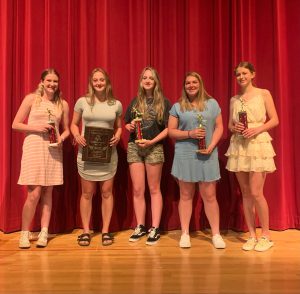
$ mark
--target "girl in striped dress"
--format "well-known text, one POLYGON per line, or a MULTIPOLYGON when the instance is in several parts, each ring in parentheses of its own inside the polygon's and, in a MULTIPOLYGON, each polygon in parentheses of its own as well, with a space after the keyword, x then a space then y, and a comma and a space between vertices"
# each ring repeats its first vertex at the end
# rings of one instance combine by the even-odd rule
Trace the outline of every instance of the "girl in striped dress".
POLYGON ((41 81, 36 91, 26 96, 23 101, 16 115, 12 125, 12 129, 25 133, 21 166, 21 170, 18 184, 27 186, 28 195, 23 207, 22 216, 22 229, 19 244, 20 248, 30 248, 29 229, 36 210, 37 205, 40 201, 41 207, 41 231, 38 238, 37 247, 47 247, 48 229, 50 220, 52 205, 52 194, 53 186, 63 184, 62 147, 63 142, 70 134, 68 123, 69 109, 67 102, 62 99, 59 87, 59 76, 56 70, 52 69, 46 69, 41 76, 41 81), (53 129, 57 142, 56 146, 49 146, 49 134, 53 129), (60 135, 58 130, 61 123, 63 131, 60 135), (54 124, 49 124, 50 119, 54 124), (27 117, 28 119, 27 123, 24 122, 27 117))

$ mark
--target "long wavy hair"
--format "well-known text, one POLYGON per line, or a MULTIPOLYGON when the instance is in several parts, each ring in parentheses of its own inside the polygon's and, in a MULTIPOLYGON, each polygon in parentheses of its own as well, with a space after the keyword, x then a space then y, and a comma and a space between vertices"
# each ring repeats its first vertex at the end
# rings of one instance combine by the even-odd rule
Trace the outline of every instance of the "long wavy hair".
POLYGON ((153 78, 155 83, 153 91, 153 105, 154 109, 157 114, 156 120, 159 122, 163 121, 164 108, 165 108, 164 102, 164 98, 160 80, 157 71, 153 68, 148 66, 143 69, 140 76, 139 80, 139 84, 137 96, 137 101, 135 107, 139 112, 143 113, 143 118, 147 119, 146 104, 146 92, 142 85, 143 76, 147 70, 151 71, 152 75, 153 78))
POLYGON ((186 79, 190 76, 195 77, 199 82, 199 91, 195 100, 194 101, 197 110, 202 111, 205 109, 205 104, 206 100, 210 99, 211 97, 205 90, 203 81, 200 75, 196 72, 192 71, 193 72, 187 72, 185 75, 183 85, 182 94, 180 98, 179 97, 179 102, 181 111, 189 111, 195 109, 191 103, 186 92, 185 87, 186 79))
POLYGON ((106 100, 109 105, 112 105, 116 103, 116 98, 114 97, 111 83, 110 79, 107 73, 104 69, 100 68, 97 68, 93 69, 89 76, 87 94, 86 92, 85 96, 87 99, 87 101, 90 106, 94 106, 95 102, 95 91, 92 84, 93 77, 96 72, 101 72, 104 76, 106 82, 105 95, 106 100))
MULTIPOLYGON (((36 101, 37 104, 39 105, 43 96, 45 92, 43 82, 48 74, 55 74, 58 78, 58 82, 60 79, 60 77, 58 71, 53 68, 48 68, 43 71, 41 75, 41 81, 38 86, 34 92, 37 96, 36 101)), ((62 102, 63 100, 62 93, 58 84, 58 87, 54 94, 53 101, 57 107, 63 108, 62 102)))

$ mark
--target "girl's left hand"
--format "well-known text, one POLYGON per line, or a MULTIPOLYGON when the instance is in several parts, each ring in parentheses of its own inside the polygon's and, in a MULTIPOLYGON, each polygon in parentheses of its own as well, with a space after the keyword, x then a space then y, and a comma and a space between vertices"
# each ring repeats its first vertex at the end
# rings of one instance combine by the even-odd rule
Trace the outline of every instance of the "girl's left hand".
POLYGON ((57 142, 59 147, 62 147, 64 139, 63 141, 61 137, 62 136, 59 136, 57 142))
POLYGON ((110 140, 110 146, 115 146, 119 143, 120 139, 120 137, 114 135, 110 140))
POLYGON ((200 154, 201 153, 202 154, 208 154, 206 155, 211 154, 214 149, 214 147, 210 145, 205 149, 201 150, 200 154))
POLYGON ((248 128, 243 131, 242 134, 244 138, 250 138, 260 133, 260 131, 259 127, 255 127, 257 128, 248 128))
POLYGON ((147 140, 145 139, 141 142, 137 143, 139 147, 144 148, 150 147, 152 145, 151 140, 147 140))

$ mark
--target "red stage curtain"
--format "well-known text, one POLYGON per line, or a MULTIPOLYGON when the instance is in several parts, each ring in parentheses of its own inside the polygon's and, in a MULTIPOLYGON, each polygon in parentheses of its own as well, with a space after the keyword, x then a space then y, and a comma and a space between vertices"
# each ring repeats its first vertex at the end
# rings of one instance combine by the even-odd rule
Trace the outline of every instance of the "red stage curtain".
MULTIPOLYGON (((300 172, 299 139, 297 127, 300 123, 298 91, 297 87, 300 68, 300 23, 299 18, 300 8, 298 0, 108 0, 1 0, 0 5, 0 100, 2 111, 0 128, 2 139, 0 147, 0 229, 5 232, 18 231, 21 225, 21 211, 26 195, 26 188, 17 185, 24 135, 11 131, 11 123, 24 96, 36 88, 43 68, 55 67, 61 74, 61 87, 72 112, 76 100, 86 92, 88 73, 97 66, 105 68, 110 75, 115 94, 123 104, 124 111, 137 91, 139 74, 146 65, 156 67, 160 75, 165 95, 172 103, 176 102, 181 92, 183 75, 186 71, 195 70, 202 75, 207 91, 218 100, 221 107, 225 126, 228 120, 229 99, 237 91, 232 69, 240 60, 249 60, 255 64, 257 72, 256 85, 271 90, 279 116, 281 125, 271 132, 276 153, 277 171, 266 178, 265 194, 270 206, 270 228, 278 230, 300 227, 300 209, 299 188, 300 172)), ((65 232, 81 226, 79 211, 80 183, 76 167, 76 151, 70 139, 64 145, 64 185, 55 188, 53 211, 50 228, 51 232, 65 232)), ((226 159, 224 155, 229 143, 229 133, 226 128, 219 146, 219 154, 222 178, 218 184, 218 198, 220 206, 222 229, 246 230, 242 208, 241 196, 234 176, 225 170, 226 159)), ((135 226, 130 179, 126 158, 127 136, 125 128, 119 148, 119 164, 114 186, 115 205, 111 226, 113 232, 135 226)), ((165 144, 167 160, 163 171, 162 186, 164 205, 161 227, 165 230, 180 228, 177 208, 179 195, 178 186, 170 174, 174 143, 168 139, 165 144)), ((200 197, 196 195, 194 212, 191 223, 191 229, 201 229, 208 226, 200 197)), ((101 227, 100 197, 98 193, 94 199, 92 227, 99 231, 101 227)), ((38 212, 33 224, 33 230, 39 229, 38 212)), ((147 213, 147 224, 152 219, 148 208, 147 213)), ((150 206, 148 192, 146 196, 150 206)))

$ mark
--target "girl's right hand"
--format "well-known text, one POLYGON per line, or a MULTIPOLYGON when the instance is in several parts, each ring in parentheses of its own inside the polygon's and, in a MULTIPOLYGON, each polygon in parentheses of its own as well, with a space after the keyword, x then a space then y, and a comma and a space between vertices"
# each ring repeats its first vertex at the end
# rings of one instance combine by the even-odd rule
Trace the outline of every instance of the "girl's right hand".
POLYGON ((77 144, 81 146, 82 147, 86 146, 87 145, 86 142, 85 138, 80 135, 76 135, 73 140, 73 145, 76 145, 77 144))
POLYGON ((135 122, 136 121, 132 120, 131 123, 129 123, 125 125, 126 129, 130 132, 134 132, 135 130, 135 122))
POLYGON ((46 123, 47 124, 42 124, 34 126, 34 131, 38 133, 48 133, 50 129, 51 129, 55 128, 51 125, 46 123))
POLYGON ((233 127, 233 131, 237 133, 241 133, 243 132, 245 128, 244 124, 240 122, 236 122, 233 127))
POLYGON ((193 130, 192 129, 189 133, 189 136, 194 139, 200 139, 205 137, 206 133, 205 128, 197 128, 193 130))

